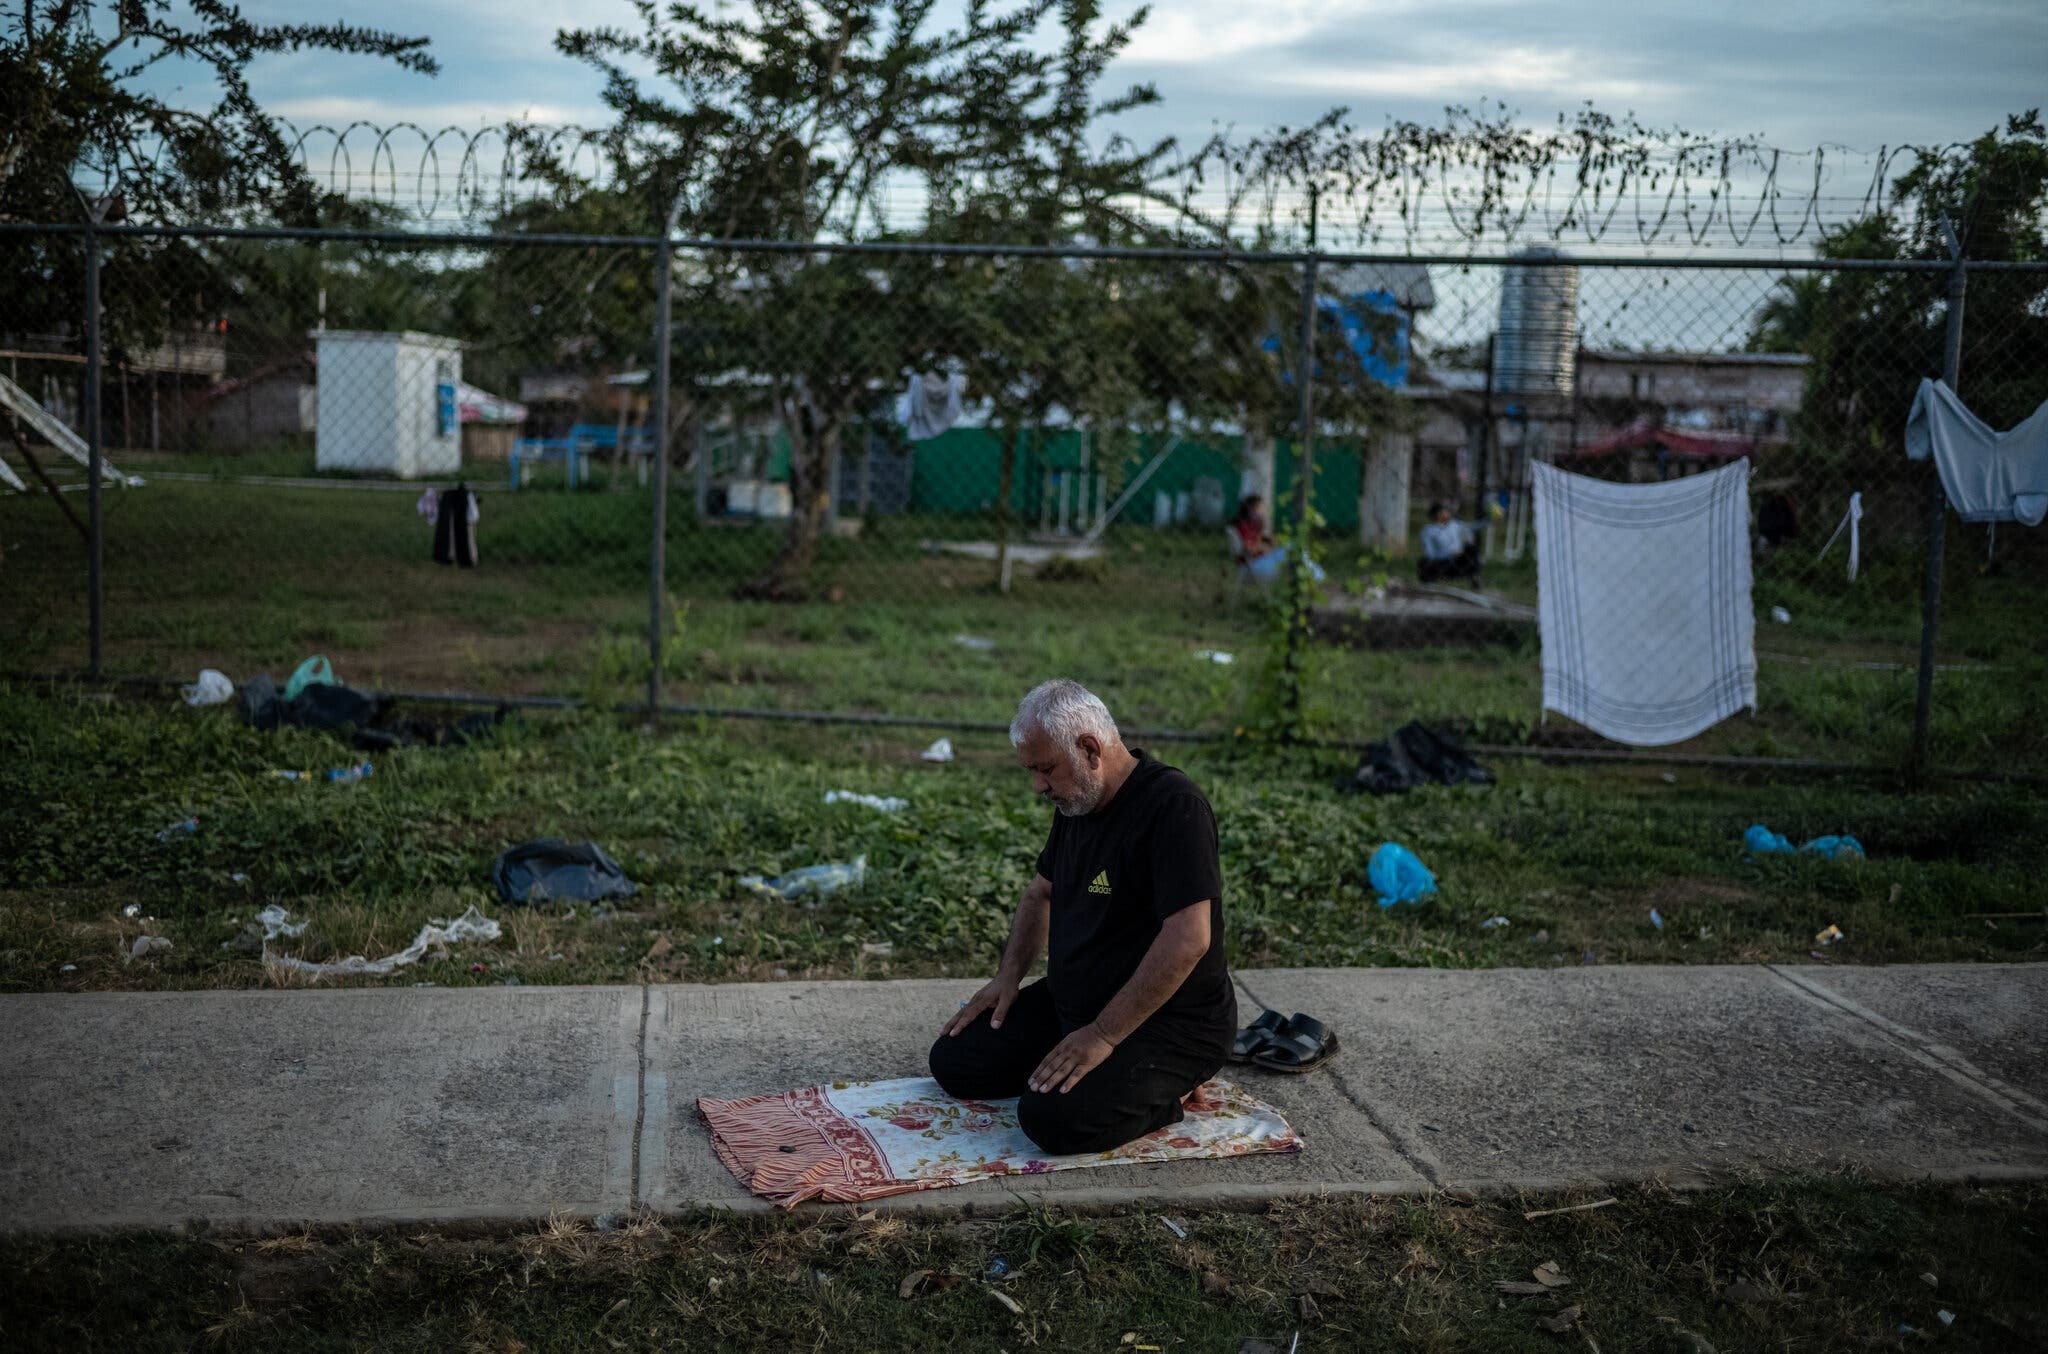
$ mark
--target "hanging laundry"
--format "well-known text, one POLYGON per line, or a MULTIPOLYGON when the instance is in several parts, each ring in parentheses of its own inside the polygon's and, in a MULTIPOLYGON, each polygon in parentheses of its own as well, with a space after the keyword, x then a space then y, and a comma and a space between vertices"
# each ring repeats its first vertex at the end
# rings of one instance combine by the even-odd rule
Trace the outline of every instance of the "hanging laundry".
POLYGON ((440 503, 440 490, 428 486, 414 505, 418 515, 431 524, 436 523, 438 519, 440 503))
POLYGON ((1860 522, 1864 514, 1861 492, 1856 492, 1851 495, 1848 509, 1843 518, 1822 548, 1817 558, 1824 558, 1846 528, 1849 534, 1847 576, 1850 583, 1856 581, 1859 569, 1860 553, 1860 522))
POLYGON ((2016 521, 2037 527, 2048 514, 2048 403, 2044 403, 2021 424, 2005 432, 1995 432, 1972 412, 1945 383, 1923 378, 1908 417, 1905 446, 1910 459, 1923 460, 1933 456, 1947 498, 1966 522, 2016 521))
POLYGON ((479 511, 475 494, 460 483, 455 488, 439 493, 432 558, 438 563, 472 568, 477 564, 476 527, 479 511))
POLYGON ((907 438, 914 441, 925 440, 938 436, 959 420, 963 413, 964 376, 930 372, 912 375, 906 394, 898 401, 898 419, 905 425, 907 438))
POLYGON ((1719 470, 1658 483, 1619 484, 1571 474, 1542 463, 1533 464, 1544 706, 1620 743, 1654 747, 1679 742, 1756 703, 1747 459, 1719 470))

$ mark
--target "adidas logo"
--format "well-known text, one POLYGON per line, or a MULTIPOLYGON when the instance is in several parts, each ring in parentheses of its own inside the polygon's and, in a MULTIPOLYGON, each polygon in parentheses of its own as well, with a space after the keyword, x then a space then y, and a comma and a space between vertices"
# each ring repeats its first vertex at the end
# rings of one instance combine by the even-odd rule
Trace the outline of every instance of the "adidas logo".
POLYGON ((1105 868, 1088 884, 1088 893, 1109 895, 1112 891, 1105 868))

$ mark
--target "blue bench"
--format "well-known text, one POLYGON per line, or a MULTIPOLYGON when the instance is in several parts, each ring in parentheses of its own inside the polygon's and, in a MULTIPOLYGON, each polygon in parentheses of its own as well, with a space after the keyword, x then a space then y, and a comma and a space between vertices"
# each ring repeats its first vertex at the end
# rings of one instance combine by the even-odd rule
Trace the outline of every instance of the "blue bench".
POLYGON ((568 487, 572 490, 578 487, 582 460, 587 454, 587 448, 576 437, 564 438, 522 438, 515 441, 509 456, 511 488, 523 488, 525 475, 536 462, 560 460, 566 462, 568 487))
POLYGON ((568 488, 578 488, 584 466, 593 453, 623 451, 632 456, 651 456, 655 447, 651 428, 627 427, 622 438, 616 424, 585 424, 574 426, 566 438, 524 438, 516 440, 510 454, 512 488, 522 487, 522 465, 529 469, 534 462, 561 460, 567 464, 568 488))

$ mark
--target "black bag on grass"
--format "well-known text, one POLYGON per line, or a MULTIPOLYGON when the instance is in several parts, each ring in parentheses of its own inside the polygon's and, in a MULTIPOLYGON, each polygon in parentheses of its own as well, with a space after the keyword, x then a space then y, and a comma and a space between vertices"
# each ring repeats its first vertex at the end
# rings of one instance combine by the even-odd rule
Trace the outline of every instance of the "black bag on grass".
POLYGON ((502 899, 509 904, 531 905, 554 900, 595 901, 608 898, 632 896, 637 890, 618 864, 593 842, 571 844, 559 839, 535 839, 510 848, 498 857, 493 868, 493 880, 502 899))
POLYGON ((249 680, 239 689, 239 709, 244 722, 260 730, 269 731, 284 725, 315 730, 334 730, 350 725, 360 729, 373 725, 389 708, 391 703, 338 684, 316 683, 307 686, 290 702, 282 700, 273 679, 265 672, 249 680))
POLYGON ((1411 721, 1385 741, 1370 744, 1354 776, 1340 783, 1340 789, 1378 794, 1400 794, 1425 784, 1493 784, 1494 773, 1473 760, 1454 736, 1411 721))

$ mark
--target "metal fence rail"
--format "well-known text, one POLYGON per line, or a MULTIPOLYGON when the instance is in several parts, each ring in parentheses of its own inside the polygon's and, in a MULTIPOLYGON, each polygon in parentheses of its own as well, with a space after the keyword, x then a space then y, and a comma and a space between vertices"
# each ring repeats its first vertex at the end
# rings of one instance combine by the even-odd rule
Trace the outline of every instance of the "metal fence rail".
MULTIPOLYGON (((689 710, 976 725, 998 720, 1021 682, 1062 669, 1110 690, 1136 723, 1223 737, 1252 723, 1276 667, 1299 669, 1297 728, 1345 744, 1421 716, 1493 745, 1611 757, 1616 745, 1543 709, 1534 477, 1546 465, 1612 484, 1655 486, 1746 463, 1740 566, 1754 597, 1756 709, 1687 738, 1666 755, 1724 764, 2048 768, 2048 743, 2025 719, 2044 688, 2039 630, 2025 621, 2048 555, 2025 527, 1949 526, 1938 481, 1903 453, 1904 417, 1920 378, 1942 376, 1993 426, 2010 426, 2048 395, 2048 375, 2023 363, 2048 298, 2048 265, 1996 260, 1651 259, 1519 251, 1491 255, 694 240, 611 236, 5 224, 0 255, 28 285, 0 304, 0 374, 85 440, 87 466, 45 454, 26 419, 0 431, 0 458, 33 473, 0 499, 0 607, 10 672, 166 677, 218 666, 238 678, 322 651, 354 685, 689 710), (1323 574, 1298 626, 1273 613, 1300 558, 1323 574), (1858 496, 1858 576, 1832 533, 1858 496), (1420 552, 1452 539, 1470 548, 1425 564, 1420 552)), ((1610 577, 1611 610, 1668 639, 1699 578, 1737 565, 1704 558, 1610 577)), ((1619 645, 1628 685, 1669 689, 1697 658, 1684 644, 1619 645)))

